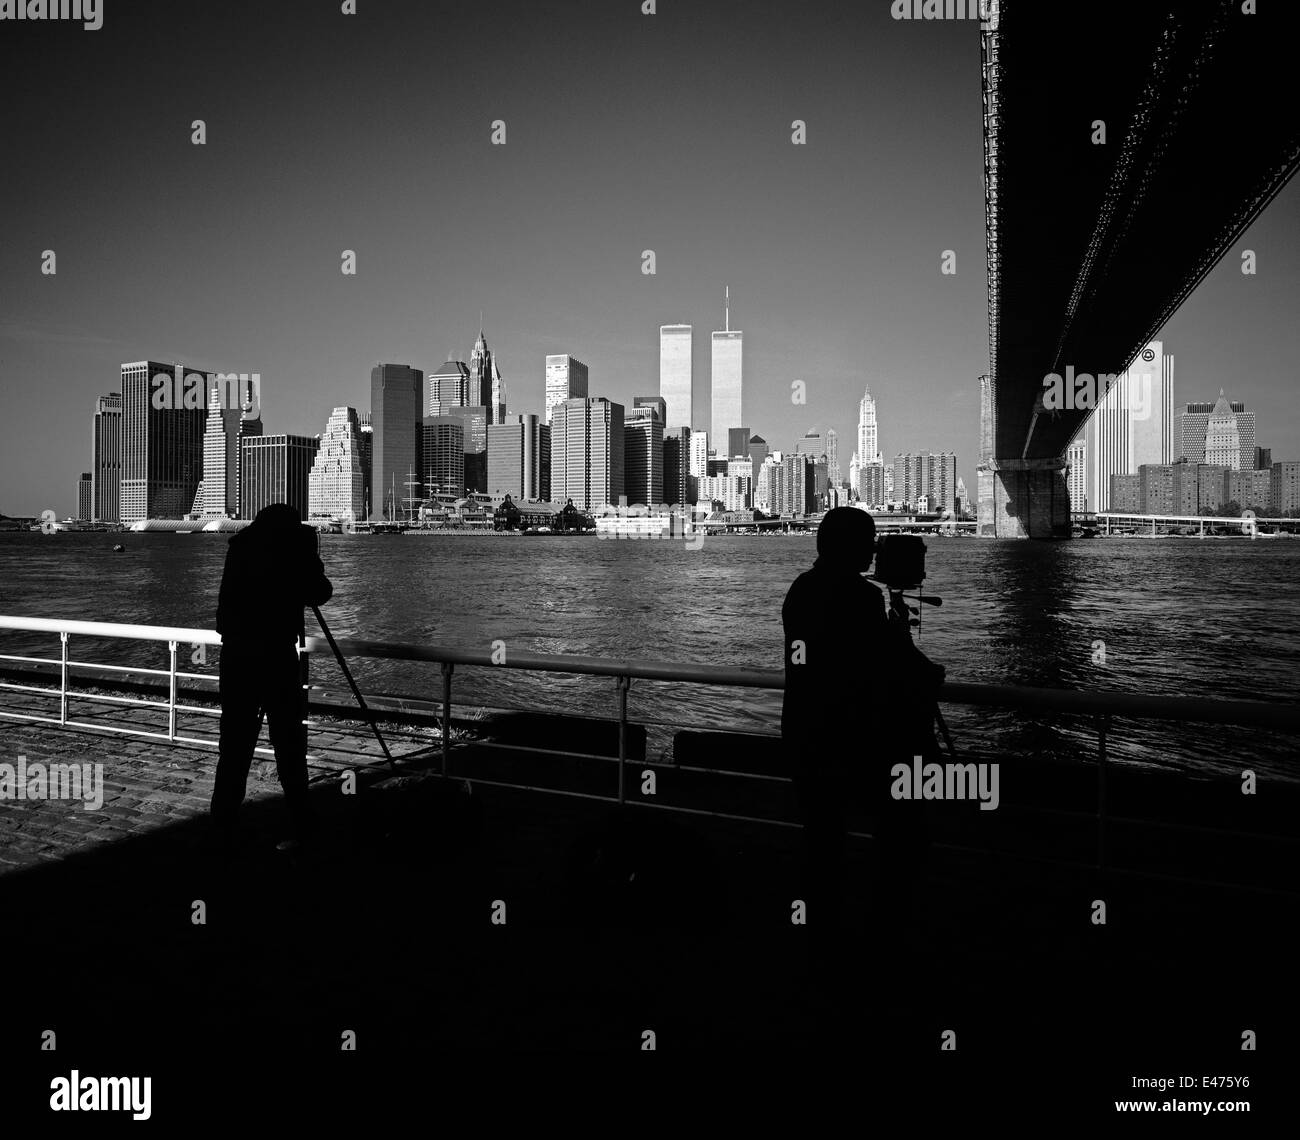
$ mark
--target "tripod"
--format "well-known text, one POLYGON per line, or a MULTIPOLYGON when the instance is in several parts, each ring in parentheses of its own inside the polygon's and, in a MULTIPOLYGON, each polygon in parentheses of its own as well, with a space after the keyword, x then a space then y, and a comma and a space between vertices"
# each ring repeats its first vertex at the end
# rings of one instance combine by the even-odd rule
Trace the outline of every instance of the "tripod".
MULTIPOLYGON (((905 596, 904 588, 897 588, 886 583, 890 599, 889 608, 889 620, 905 623, 906 636, 913 647, 911 628, 920 628, 920 605, 942 606, 942 598, 934 595, 924 595, 918 582, 915 598, 919 605, 915 607, 909 604, 905 596)), ((945 744, 949 755, 956 762, 955 750, 949 730, 936 698, 931 703, 931 712, 945 744)))
POLYGON ((398 768, 379 730, 375 716, 368 707, 326 622, 318 606, 312 606, 313 612, 325 636, 356 699, 379 743, 384 755, 395 774, 398 768))

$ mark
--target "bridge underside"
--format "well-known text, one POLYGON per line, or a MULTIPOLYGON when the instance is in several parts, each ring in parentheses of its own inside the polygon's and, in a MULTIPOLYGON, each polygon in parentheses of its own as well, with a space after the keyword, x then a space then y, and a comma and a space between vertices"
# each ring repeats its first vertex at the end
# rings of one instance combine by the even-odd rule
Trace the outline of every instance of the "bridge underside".
POLYGON ((1053 373, 1121 374, 1293 174, 1300 160, 1300 120, 1292 110, 1293 5, 1260 5, 1265 14, 1245 14, 1237 0, 1187 0, 1179 5, 1136 0, 1106 19, 1064 16, 1061 7, 1028 0, 1003 0, 982 39, 990 337, 989 426, 980 464, 981 533, 1033 537, 1069 537, 1069 508, 1062 456, 1090 409, 1047 407, 1043 379, 1053 373))

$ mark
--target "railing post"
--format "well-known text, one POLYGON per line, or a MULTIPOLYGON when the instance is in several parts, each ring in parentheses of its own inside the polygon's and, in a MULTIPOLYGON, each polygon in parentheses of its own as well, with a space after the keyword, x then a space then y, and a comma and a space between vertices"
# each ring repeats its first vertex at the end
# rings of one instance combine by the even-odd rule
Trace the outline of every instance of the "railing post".
POLYGON ((445 778, 448 773, 450 730, 450 716, 453 663, 445 661, 440 664, 443 682, 442 715, 442 739, 441 768, 442 774, 445 778))
POLYGON ((630 684, 630 679, 627 675, 619 674, 616 679, 619 702, 619 739, 618 762, 618 803, 622 806, 625 802, 625 767, 627 744, 627 695, 630 684))
POLYGON ((61 688, 60 721, 61 725, 67 723, 68 695, 68 671, 69 655, 68 650, 69 634, 65 631, 60 633, 61 647, 61 688))
POLYGON ((1098 803, 1097 866, 1099 870, 1104 869, 1105 863, 1105 837, 1107 812, 1106 795, 1107 758, 1106 748, 1110 714, 1102 714, 1099 723, 1098 782, 1098 803))
POLYGON ((177 649, 178 644, 174 639, 168 642, 169 648, 169 721, 168 736, 169 740, 174 740, 176 727, 177 649))

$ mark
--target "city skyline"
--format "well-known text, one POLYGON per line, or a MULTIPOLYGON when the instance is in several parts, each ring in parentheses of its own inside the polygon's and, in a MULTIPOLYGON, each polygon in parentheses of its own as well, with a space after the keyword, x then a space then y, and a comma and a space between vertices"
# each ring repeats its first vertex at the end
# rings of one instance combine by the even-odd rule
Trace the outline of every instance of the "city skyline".
MULTIPOLYGON (((881 9, 720 2, 703 11, 642 17, 632 41, 615 6, 579 2, 553 13, 501 2, 433 16, 405 3, 399 21, 307 19, 277 10, 259 11, 256 43, 216 11, 197 13, 182 42, 195 69, 217 72, 237 57, 260 84, 230 84, 199 99, 115 66, 123 42, 149 52, 177 42, 174 10, 145 2, 114 14, 100 32, 61 44, 61 62, 104 92, 91 114, 41 76, 40 28, 8 27, 14 152, 28 157, 34 185, 9 213, 0 265, 0 347, 9 405, 0 426, 0 509, 10 514, 66 513, 73 477, 89 462, 88 416, 125 361, 160 355, 212 371, 260 372, 267 390, 266 424, 291 435, 321 432, 333 406, 365 406, 361 386, 377 361, 436 367, 451 343, 469 347, 481 312, 515 411, 542 412, 542 360, 572 352, 590 366, 593 392, 625 405, 657 388, 659 326, 670 320, 712 331, 726 284, 744 317, 745 423, 780 448, 815 424, 856 439, 855 405, 865 384, 880 398, 882 454, 918 448, 957 453, 964 481, 973 487, 978 435, 978 376, 988 368, 980 107, 976 28, 954 21, 896 23, 881 9), (451 87, 432 121, 420 78, 397 73, 382 90, 342 88, 319 77, 390 57, 423 32, 456 40, 491 35, 497 80, 487 89, 451 87), (623 45, 559 76, 546 60, 569 37, 623 45), (169 163, 173 177, 141 180, 134 169, 144 159, 169 163), (575 164, 585 185, 579 209, 558 173, 575 164), (749 28, 745 53, 724 52, 738 23, 749 28), (791 57, 818 60, 815 78, 784 65, 791 57), (40 273, 43 250, 58 252, 57 276, 40 273), (341 251, 356 253, 357 275, 340 274, 341 251), (957 274, 939 273, 943 250, 955 250, 957 274), (807 383, 807 404, 791 404, 791 381, 807 383), (401 181, 374 179, 375 170, 408 167, 401 181), (66 130, 41 131, 48 113, 62 113, 66 130), (208 125, 205 146, 190 142, 196 117, 208 125), (490 142, 495 120, 507 124, 506 145, 490 142), (439 176, 453 169, 479 172, 462 183, 439 176), (806 144, 792 143, 794 120, 807 124, 806 144), (290 110, 305 98, 317 109, 307 118, 290 110), (655 275, 643 273, 645 249, 656 253, 655 275)), ((1270 444, 1279 458, 1300 454, 1300 409, 1288 398, 1295 354, 1289 314, 1300 307, 1300 186, 1287 186, 1238 243, 1259 253, 1258 274, 1245 277, 1232 253, 1216 266, 1159 335, 1180 355, 1179 395, 1209 400, 1222 387, 1270 414, 1270 444)), ((694 343, 692 426, 709 425, 708 349, 694 343)))

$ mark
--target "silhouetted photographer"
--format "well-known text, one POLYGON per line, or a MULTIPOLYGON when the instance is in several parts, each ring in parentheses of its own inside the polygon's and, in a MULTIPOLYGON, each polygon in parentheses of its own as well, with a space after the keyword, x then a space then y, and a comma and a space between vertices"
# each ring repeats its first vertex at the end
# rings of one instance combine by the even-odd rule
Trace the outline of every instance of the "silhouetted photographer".
POLYGON ((289 816, 290 845, 308 840, 313 830, 307 775, 306 695, 299 651, 304 635, 304 607, 324 604, 333 593, 319 556, 317 531, 303 524, 296 509, 282 503, 265 507, 248 527, 231 537, 220 588, 216 627, 222 638, 220 661, 220 691, 221 707, 219 757, 210 815, 219 837, 228 843, 233 836, 259 734, 265 717, 289 816))
MULTIPOLYGON (((842 897, 842 861, 851 808, 856 805, 871 817, 877 866, 876 914, 884 924, 905 918, 913 882, 924 868, 928 840, 922 803, 897 801, 890 795, 891 767, 916 755, 931 757, 938 753, 934 734, 935 696, 945 673, 913 645, 901 581, 889 581, 892 604, 887 607, 881 591, 865 578, 877 549, 874 521, 866 511, 844 506, 826 513, 816 535, 818 558, 791 586, 781 610, 785 637, 785 689, 781 727, 788 761, 794 771, 804 828, 803 875, 809 927, 826 931, 838 926, 842 897)), ((920 539, 910 539, 902 550, 915 550, 920 539)), ((924 575, 919 568, 903 567, 904 573, 924 575)))

